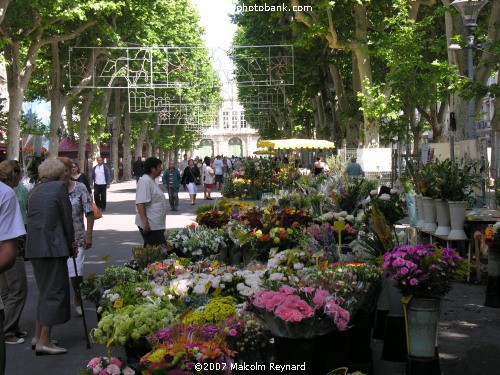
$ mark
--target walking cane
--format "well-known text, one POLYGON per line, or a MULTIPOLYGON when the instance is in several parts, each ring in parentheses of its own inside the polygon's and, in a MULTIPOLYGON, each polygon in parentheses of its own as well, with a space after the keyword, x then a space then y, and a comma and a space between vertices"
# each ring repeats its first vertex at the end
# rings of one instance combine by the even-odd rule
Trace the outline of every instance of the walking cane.
POLYGON ((76 289, 77 297, 79 300, 82 311, 83 324, 85 337, 86 338, 86 342, 87 350, 91 348, 86 321, 85 312, 82 299, 80 285, 78 282, 78 277, 79 277, 77 269, 76 260, 74 256, 72 256, 75 273, 76 281, 77 279, 76 285, 77 283, 76 289))

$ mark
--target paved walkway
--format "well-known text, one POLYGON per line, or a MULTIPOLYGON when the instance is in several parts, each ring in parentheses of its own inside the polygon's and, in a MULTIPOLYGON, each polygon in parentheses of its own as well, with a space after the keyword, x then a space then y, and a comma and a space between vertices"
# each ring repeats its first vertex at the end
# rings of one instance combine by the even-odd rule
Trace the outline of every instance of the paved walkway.
MULTIPOLYGON (((442 320, 440 327, 439 341, 442 373, 448 375, 497 374, 500 355, 500 310, 483 307, 485 286, 472 284, 457 284, 444 303, 442 320)), ((92 344, 91 349, 87 349, 83 331, 82 320, 72 311, 72 319, 66 324, 54 327, 52 336, 60 341, 60 345, 68 349, 68 354, 56 356, 35 356, 29 342, 34 333, 34 325, 36 310, 36 300, 38 292, 30 262, 27 263, 29 290, 27 303, 21 319, 21 327, 28 332, 28 339, 26 343, 18 345, 7 345, 7 375, 43 374, 58 375, 75 375, 93 356, 107 356, 106 349, 103 345, 92 344)), ((106 266, 102 258, 109 254, 109 263, 113 265, 121 265, 131 257, 131 247, 141 244, 142 240, 134 221, 135 181, 112 185, 108 192, 108 204, 104 217, 96 222, 94 230, 94 247, 86 252, 85 276, 95 272, 101 275, 106 266)), ((209 201, 202 200, 203 194, 199 192, 196 206, 190 206, 187 193, 181 191, 179 212, 169 212, 167 219, 167 228, 182 228, 194 221, 194 208, 209 201)), ((374 341, 374 375, 403 375, 405 364, 380 360, 382 341, 374 341)), ((88 303, 84 303, 88 329, 96 327, 96 318, 95 309, 88 303)), ((116 350, 112 356, 123 356, 123 350, 116 350)), ((216 198, 221 196, 217 192, 212 194, 216 198)))

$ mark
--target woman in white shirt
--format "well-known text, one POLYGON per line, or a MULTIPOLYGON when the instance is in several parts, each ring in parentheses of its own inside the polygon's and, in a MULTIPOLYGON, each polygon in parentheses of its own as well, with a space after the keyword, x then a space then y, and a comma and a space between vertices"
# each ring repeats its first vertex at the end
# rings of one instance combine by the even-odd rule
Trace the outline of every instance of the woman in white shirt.
POLYGON ((138 227, 144 242, 144 246, 148 245, 155 246, 162 246, 166 247, 165 230, 167 206, 165 195, 156 182, 156 178, 162 173, 162 161, 154 157, 149 157, 144 164, 144 170, 145 174, 140 178, 137 184, 136 195, 136 204, 137 212, 135 222, 138 227))

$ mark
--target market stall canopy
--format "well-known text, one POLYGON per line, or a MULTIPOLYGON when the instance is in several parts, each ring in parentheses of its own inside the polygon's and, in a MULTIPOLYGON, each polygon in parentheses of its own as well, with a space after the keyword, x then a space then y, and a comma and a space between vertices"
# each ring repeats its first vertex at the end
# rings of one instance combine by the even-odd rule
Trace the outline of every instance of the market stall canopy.
POLYGON ((330 149, 335 148, 334 143, 326 140, 297 139, 281 139, 279 140, 265 140, 257 142, 257 147, 269 148, 276 149, 330 149))
POLYGON ((275 155, 276 153, 275 151, 265 150, 257 150, 253 152, 256 155, 275 155))

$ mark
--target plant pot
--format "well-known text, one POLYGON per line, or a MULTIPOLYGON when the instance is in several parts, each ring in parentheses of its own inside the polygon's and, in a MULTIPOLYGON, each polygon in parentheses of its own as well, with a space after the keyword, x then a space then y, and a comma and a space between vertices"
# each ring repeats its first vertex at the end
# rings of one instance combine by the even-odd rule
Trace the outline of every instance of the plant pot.
POLYGON ((434 234, 437 236, 447 236, 451 230, 450 223, 450 216, 448 202, 444 201, 440 199, 435 199, 436 211, 438 226, 434 234))
POLYGON ((437 229, 436 218, 436 208, 435 203, 433 199, 429 197, 423 197, 422 200, 423 203, 424 219, 425 222, 421 228, 424 231, 429 232, 433 232, 437 229))
POLYGON ((424 217, 424 211, 423 204, 422 195, 416 195, 415 197, 416 207, 416 211, 418 220, 415 226, 417 228, 421 230, 425 222, 424 217))
POLYGON ((404 309, 402 301, 402 294, 396 287, 396 282, 391 280, 387 280, 387 289, 389 300, 389 312, 387 316, 384 337, 384 343, 382 353, 382 359, 384 360, 396 362, 405 362, 407 358, 406 336, 405 327, 404 309))
POLYGON ((467 206, 467 202, 463 201, 448 201, 449 206, 450 218, 451 230, 448 236, 448 240, 464 240, 468 238, 464 230, 465 216, 465 211, 467 206))

